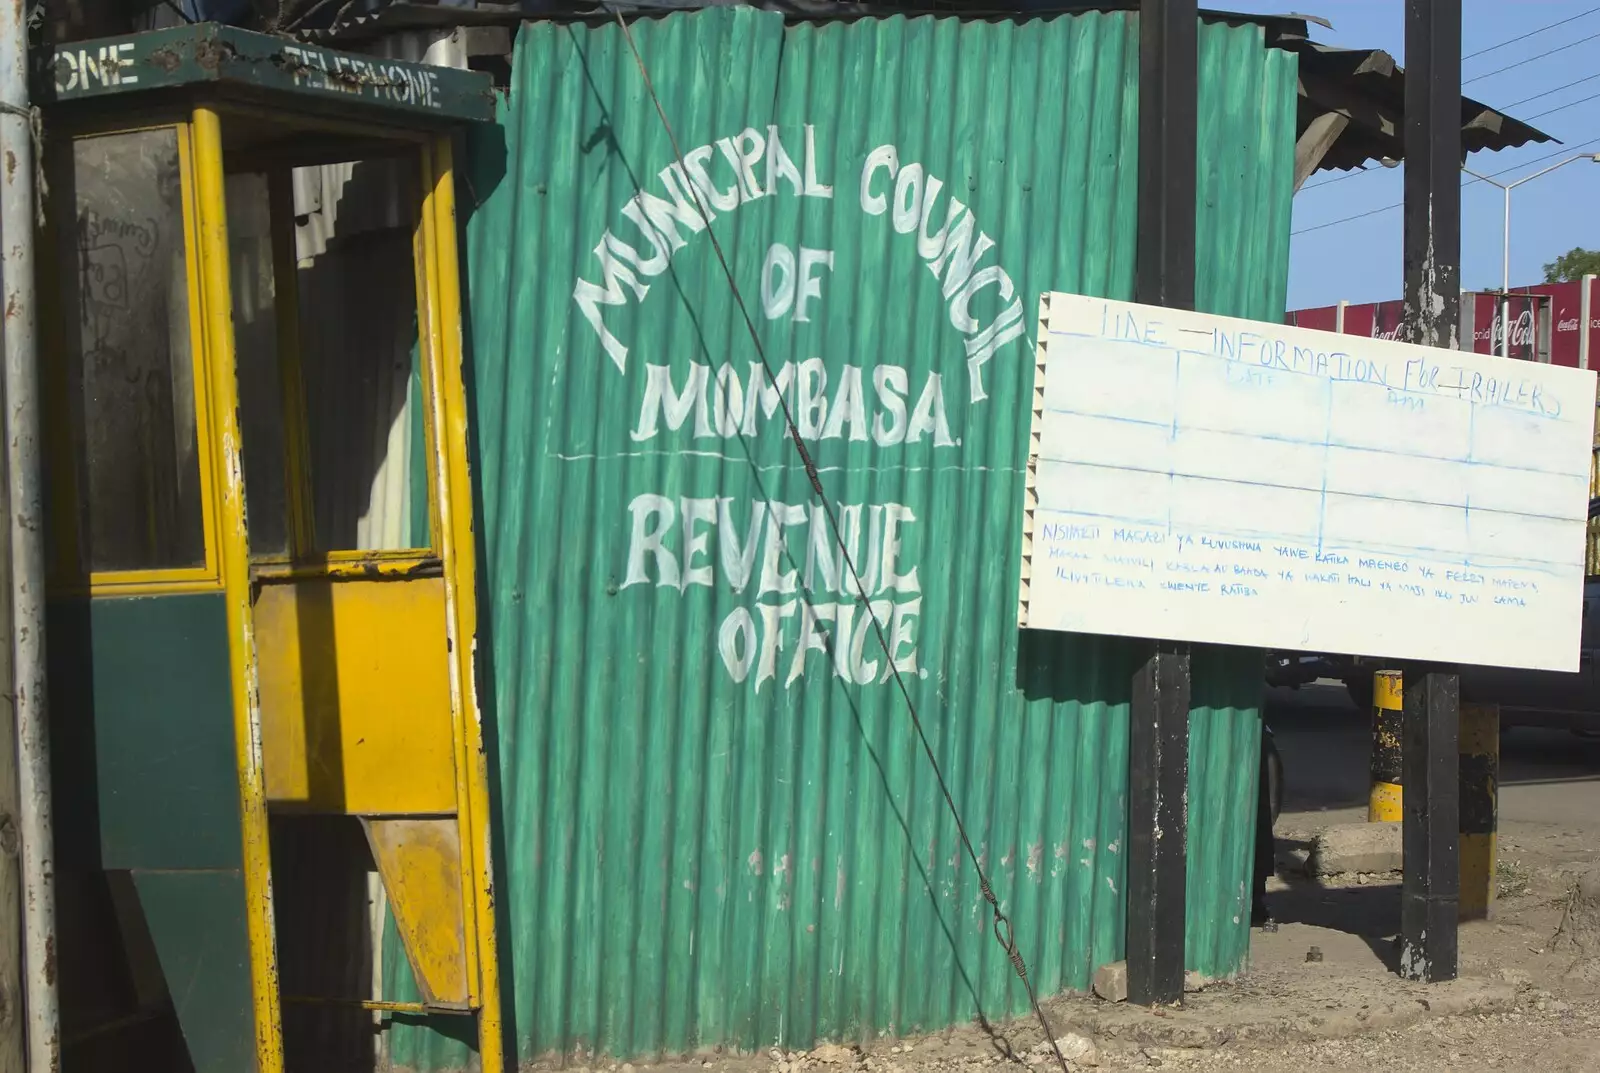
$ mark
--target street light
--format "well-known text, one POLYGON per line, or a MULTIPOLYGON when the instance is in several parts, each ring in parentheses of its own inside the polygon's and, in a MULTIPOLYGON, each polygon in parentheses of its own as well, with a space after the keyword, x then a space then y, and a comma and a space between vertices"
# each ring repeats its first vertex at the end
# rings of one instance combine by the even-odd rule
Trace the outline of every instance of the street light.
POLYGON ((1503 228, 1503 267, 1500 303, 1500 356, 1509 356, 1509 258, 1511 191, 1516 187, 1545 175, 1569 164, 1585 160, 1600 163, 1600 153, 1592 154, 1579 154, 1560 161, 1534 173, 1505 184, 1464 166, 1460 169, 1467 174, 1502 190, 1504 197, 1503 228))

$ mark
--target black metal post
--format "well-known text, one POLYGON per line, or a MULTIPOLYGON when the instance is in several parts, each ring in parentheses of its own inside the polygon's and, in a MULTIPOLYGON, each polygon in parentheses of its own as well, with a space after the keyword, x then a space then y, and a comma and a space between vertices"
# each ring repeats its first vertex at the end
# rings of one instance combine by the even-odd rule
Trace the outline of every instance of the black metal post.
MULTIPOLYGON (((1138 1004, 1177 1003, 1183 1000, 1187 816, 1188 721, 1191 679, 1189 646, 1159 641, 1134 678, 1130 723, 1128 878, 1126 885, 1128 1000, 1138 1004)), ((1185 309, 1194 309, 1197 106, 1197 0, 1141 0, 1138 220, 1135 299, 1142 303, 1185 309)))
POLYGON ((1136 302, 1185 309, 1194 309, 1197 110, 1197 0, 1140 0, 1140 109, 1139 113, 1138 224, 1136 251, 1136 302))
POLYGON ((1404 324, 1407 342, 1454 349, 1459 347, 1460 274, 1460 169, 1462 164, 1460 84, 1461 60, 1461 0, 1406 0, 1406 21, 1404 163, 1404 324))
POLYGON ((1185 928, 1188 729, 1191 677, 1188 645, 1158 641, 1154 652, 1135 675, 1131 705, 1127 906, 1128 1001, 1146 1006, 1183 1001, 1185 928))
POLYGON ((1459 772, 1458 739, 1459 688, 1457 675, 1423 668, 1406 669, 1404 681, 1403 780, 1403 876, 1401 916, 1401 974, 1408 978, 1433 982, 1455 979, 1458 971, 1459 871, 1459 772))
MULTIPOLYGON (((1461 0, 1407 0, 1405 33, 1404 328, 1408 342, 1453 349, 1459 347, 1460 168, 1462 163, 1460 86, 1461 0)), ((1431 982, 1456 977, 1459 885, 1458 681, 1455 675, 1425 668, 1407 668, 1404 678, 1403 754, 1403 800, 1402 975, 1431 982)))

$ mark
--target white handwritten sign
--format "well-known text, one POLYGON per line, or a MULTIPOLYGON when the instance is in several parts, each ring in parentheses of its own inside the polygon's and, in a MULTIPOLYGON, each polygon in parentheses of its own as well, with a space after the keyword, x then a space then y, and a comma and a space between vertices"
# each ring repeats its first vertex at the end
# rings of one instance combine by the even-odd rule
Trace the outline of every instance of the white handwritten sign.
POLYGON ((1042 299, 1038 373, 1025 528, 1021 624, 1031 628, 1565 671, 1578 669, 1585 527, 1596 379, 1592 372, 1070 295, 1051 294, 1042 299))

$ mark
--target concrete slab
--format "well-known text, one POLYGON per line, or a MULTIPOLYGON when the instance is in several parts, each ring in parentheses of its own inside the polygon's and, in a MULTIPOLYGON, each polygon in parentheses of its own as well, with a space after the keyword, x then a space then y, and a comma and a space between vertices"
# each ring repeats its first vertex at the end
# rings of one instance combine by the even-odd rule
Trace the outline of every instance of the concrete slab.
POLYGON ((1403 866, 1402 823, 1367 823, 1333 824, 1323 829, 1313 840, 1308 863, 1311 873, 1318 876, 1358 873, 1382 873, 1401 870, 1403 866))

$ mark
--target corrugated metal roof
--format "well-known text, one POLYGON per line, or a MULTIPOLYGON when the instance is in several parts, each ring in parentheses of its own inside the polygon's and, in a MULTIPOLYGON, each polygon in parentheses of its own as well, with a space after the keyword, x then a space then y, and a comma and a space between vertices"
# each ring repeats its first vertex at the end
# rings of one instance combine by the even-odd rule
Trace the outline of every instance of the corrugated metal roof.
MULTIPOLYGON (((421 0, 363 0, 335 9, 323 8, 297 26, 292 10, 285 23, 307 38, 339 42, 363 41, 397 30, 427 27, 505 25, 528 19, 547 20, 608 18, 620 11, 631 17, 685 12, 719 6, 745 6, 778 13, 796 22, 927 15, 952 15, 970 19, 1036 18, 1097 12, 1136 11, 1140 0, 1108 0, 1083 4, 994 0, 879 0, 857 3, 846 0, 738 0, 734 4, 715 0, 634 0, 613 4, 603 0, 524 0, 518 3, 497 3, 474 0, 458 3, 432 3, 421 0)), ((1261 26, 1267 33, 1267 44, 1277 47, 1286 41, 1307 39, 1307 21, 1330 25, 1316 16, 1261 14, 1202 8, 1199 13, 1205 22, 1261 26)))
MULTIPOLYGON (((1202 8, 1199 13, 1205 23, 1262 27, 1267 45, 1295 52, 1301 58, 1297 136, 1305 133, 1317 117, 1336 112, 1350 121, 1314 170, 1346 170, 1382 159, 1403 159, 1404 72, 1384 50, 1338 48, 1310 40, 1309 24, 1332 25, 1322 18, 1300 14, 1261 14, 1202 8)), ((621 5, 598 0, 527 0, 519 5, 471 2, 463 6, 371 0, 363 6, 338 9, 338 19, 325 28, 305 30, 302 35, 332 43, 380 40, 386 34, 421 26, 477 26, 514 24, 525 17, 590 19, 612 17, 617 10, 639 15, 710 7, 706 0, 637 0, 621 5)), ((832 20, 937 13, 972 19, 1042 18, 1054 15, 1137 10, 1140 0, 1104 0, 1090 4, 992 0, 880 0, 874 3, 837 3, 832 0, 753 0, 748 6, 780 12, 792 20, 832 20)), ((1485 103, 1463 96, 1462 107, 1463 152, 1510 149, 1533 143, 1557 142, 1552 136, 1485 103)))
MULTIPOLYGON (((1352 123, 1322 159, 1320 170, 1346 170, 1384 159, 1399 160, 1404 158, 1405 71, 1383 50, 1343 49, 1307 41, 1300 46, 1300 125, 1302 130, 1314 117, 1331 111, 1347 116, 1352 123)), ((1463 154, 1557 141, 1550 135, 1463 94, 1461 105, 1463 154)))
MULTIPOLYGON (((1047 288, 1130 298, 1133 285, 1138 31, 1124 13, 992 22, 925 17, 795 24, 743 6, 636 21, 632 27, 690 167, 681 172, 617 25, 529 23, 518 37, 511 95, 493 137, 475 137, 464 181, 472 370, 484 547, 486 705, 497 733, 508 1010, 520 1057, 583 1050, 622 1056, 930 1031, 983 1013, 995 1021, 1026 1008, 888 670, 898 664, 1041 991, 1086 987, 1094 967, 1123 956, 1128 694, 1137 648, 1117 639, 1021 634, 1014 624, 1036 299, 1047 288), (706 235, 674 201, 693 180, 713 203, 716 228, 873 597, 864 607, 850 593, 706 235), (884 622, 892 658, 863 627, 870 612, 884 622)), ((1273 321, 1284 315, 1294 144, 1294 56, 1264 47, 1261 28, 1212 25, 1201 29, 1200 306, 1273 321)), ((1198 655, 1191 755, 1190 965, 1211 975, 1236 971, 1246 958, 1260 654, 1223 649, 1198 655)), ((442 1034, 395 1025, 391 1050, 398 1064, 437 1069, 466 1059, 442 1034)), ((392 946, 385 995, 404 995, 404 960, 392 946)))

